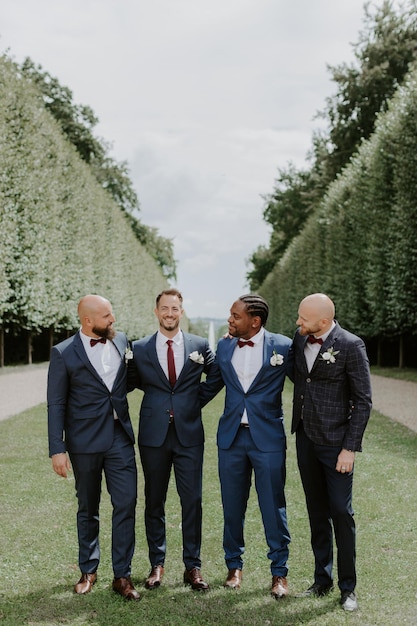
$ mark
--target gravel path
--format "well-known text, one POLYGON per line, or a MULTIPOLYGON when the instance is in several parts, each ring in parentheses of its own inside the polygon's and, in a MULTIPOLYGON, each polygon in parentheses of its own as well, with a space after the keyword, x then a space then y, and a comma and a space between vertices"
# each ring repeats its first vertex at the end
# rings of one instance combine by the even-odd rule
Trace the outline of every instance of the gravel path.
POLYGON ((373 408, 384 415, 393 419, 403 424, 415 432, 417 432, 417 383, 407 381, 403 381, 380 376, 372 376, 373 408))
MULTIPOLYGON (((0 369, 0 420, 6 419, 23 411, 46 401, 47 363, 33 365, 0 369)), ((373 400, 373 408, 384 415, 400 422, 417 433, 417 383, 399 380, 378 376, 372 376, 373 400)))
POLYGON ((33 407, 46 401, 46 396, 47 374, 48 363, 34 365, 0 368, 0 420, 4 420, 25 410, 33 407))

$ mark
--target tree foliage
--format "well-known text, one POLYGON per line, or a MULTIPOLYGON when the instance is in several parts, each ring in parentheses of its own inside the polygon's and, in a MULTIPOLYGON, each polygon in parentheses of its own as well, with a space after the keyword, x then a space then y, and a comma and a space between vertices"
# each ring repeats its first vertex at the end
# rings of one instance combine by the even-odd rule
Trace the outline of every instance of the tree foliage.
POLYGON ((378 113, 387 110, 389 101, 407 74, 417 54, 417 22, 416 1, 408 2, 408 9, 402 8, 396 12, 391 1, 385 0, 381 6, 372 11, 369 4, 365 5, 364 29, 360 32, 358 42, 353 45, 354 53, 354 62, 349 65, 345 63, 337 66, 329 66, 331 78, 337 89, 336 93, 327 99, 325 109, 318 115, 326 121, 328 129, 319 141, 325 141, 326 151, 320 156, 323 160, 322 167, 325 171, 327 182, 331 182, 349 161, 358 148, 362 140, 369 138, 373 132, 378 113))
POLYGON ((280 170, 273 192, 268 197, 263 219, 272 226, 269 248, 257 249, 250 258, 251 268, 247 274, 251 288, 256 289, 271 269, 281 258, 292 238, 303 230, 305 217, 315 211, 330 185, 352 158, 363 141, 371 137, 379 114, 387 110, 389 101, 403 81, 416 58, 417 50, 417 6, 415 0, 408 2, 407 7, 400 7, 396 12, 391 1, 386 0, 380 7, 365 6, 364 26, 354 47, 354 63, 328 67, 336 90, 335 94, 327 98, 324 110, 318 113, 318 117, 324 120, 325 128, 315 133, 309 155, 310 169, 306 171, 297 171, 291 164, 287 170, 280 170))
POLYGON ((0 57, 0 224, 2 231, 0 246, 1 271, 0 276, 0 308, 2 329, 12 332, 24 329, 38 333, 43 329, 72 330, 78 326, 76 311, 78 299, 86 293, 101 293, 113 303, 118 326, 133 338, 152 332, 155 327, 153 311, 155 294, 168 286, 160 268, 137 238, 126 218, 126 214, 96 179, 89 164, 83 161, 58 124, 40 101, 37 87, 25 78, 14 63, 4 57, 0 57))
POLYGON ((128 164, 124 162, 118 162, 109 155, 111 145, 94 135, 94 129, 98 123, 98 119, 90 107, 74 104, 72 91, 67 87, 61 85, 57 79, 27 58, 21 65, 20 70, 25 77, 35 84, 39 91, 39 96, 45 107, 58 122, 63 132, 76 149, 81 159, 89 165, 93 174, 103 189, 107 191, 121 209, 127 213, 128 221, 139 240, 155 259, 167 278, 176 278, 176 263, 174 257, 172 240, 160 236, 156 229, 141 223, 137 216, 140 210, 138 197, 130 178, 128 164))
POLYGON ((270 328, 292 335, 294 331, 298 305, 305 295, 317 291, 328 293, 335 301, 338 320, 345 326, 367 338, 390 339, 417 335, 417 68, 411 72, 390 103, 387 112, 379 115, 373 136, 363 143, 349 164, 331 185, 317 210, 309 216, 302 231, 292 242, 285 253, 264 282, 259 291, 271 303, 270 328))

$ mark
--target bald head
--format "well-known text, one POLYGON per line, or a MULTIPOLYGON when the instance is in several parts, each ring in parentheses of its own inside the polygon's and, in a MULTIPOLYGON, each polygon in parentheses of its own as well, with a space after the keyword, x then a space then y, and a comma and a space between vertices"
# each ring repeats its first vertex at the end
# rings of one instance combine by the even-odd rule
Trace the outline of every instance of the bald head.
POLYGON ((113 327, 115 320, 110 302, 102 296, 89 294, 80 299, 78 306, 78 315, 80 320, 82 332, 88 336, 97 337, 104 337, 111 340, 115 334, 113 327))
POLYGON ((297 324, 300 328, 299 332, 304 336, 310 334, 318 336, 327 332, 331 327, 335 313, 335 307, 333 302, 327 295, 320 293, 315 293, 308 296, 303 299, 299 306, 297 324))

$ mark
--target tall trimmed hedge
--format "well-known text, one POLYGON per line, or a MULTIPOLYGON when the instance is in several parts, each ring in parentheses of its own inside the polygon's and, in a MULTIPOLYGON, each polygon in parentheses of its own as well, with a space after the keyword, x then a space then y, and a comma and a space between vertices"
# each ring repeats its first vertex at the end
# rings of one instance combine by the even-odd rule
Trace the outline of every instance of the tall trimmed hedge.
POLYGON ((117 327, 132 337, 139 337, 153 331, 155 327, 153 311, 155 294, 168 285, 159 268, 134 235, 126 217, 108 194, 101 188, 85 163, 78 156, 72 145, 66 140, 56 122, 46 110, 40 97, 33 86, 20 76, 16 65, 3 55, 0 59, 0 305, 1 325, 5 331, 28 330, 36 334, 46 328, 53 328, 56 332, 77 328, 76 306, 81 296, 87 293, 98 293, 111 300, 117 319, 117 327))
POLYGON ((292 335, 296 326, 298 304, 305 295, 318 291, 326 292, 336 303, 338 321, 368 339, 389 339, 417 335, 417 71, 414 70, 392 100, 388 112, 380 115, 373 136, 361 146, 357 155, 332 184, 318 210, 307 222, 302 232, 291 244, 285 255, 263 283, 260 292, 271 304, 270 328, 292 335))

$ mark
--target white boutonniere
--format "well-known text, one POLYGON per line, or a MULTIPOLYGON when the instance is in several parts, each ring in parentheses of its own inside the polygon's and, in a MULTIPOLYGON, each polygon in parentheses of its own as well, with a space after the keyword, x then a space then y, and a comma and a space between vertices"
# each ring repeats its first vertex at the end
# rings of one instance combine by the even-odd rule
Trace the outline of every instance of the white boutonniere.
POLYGON ((128 361, 132 359, 133 359, 133 353, 129 346, 127 346, 124 353, 125 363, 128 364, 128 361))
POLYGON ((274 366, 282 365, 284 361, 284 359, 283 355, 280 354, 275 351, 275 348, 270 359, 270 362, 271 366, 276 367, 274 366))
POLYGON ((190 353, 189 358, 196 363, 200 364, 204 364, 204 358, 202 354, 198 353, 198 351, 192 351, 194 352, 190 353))
POLYGON ((322 360, 328 364, 331 363, 335 363, 336 361, 336 356, 341 351, 335 351, 333 347, 329 347, 321 356, 321 360, 322 360))

